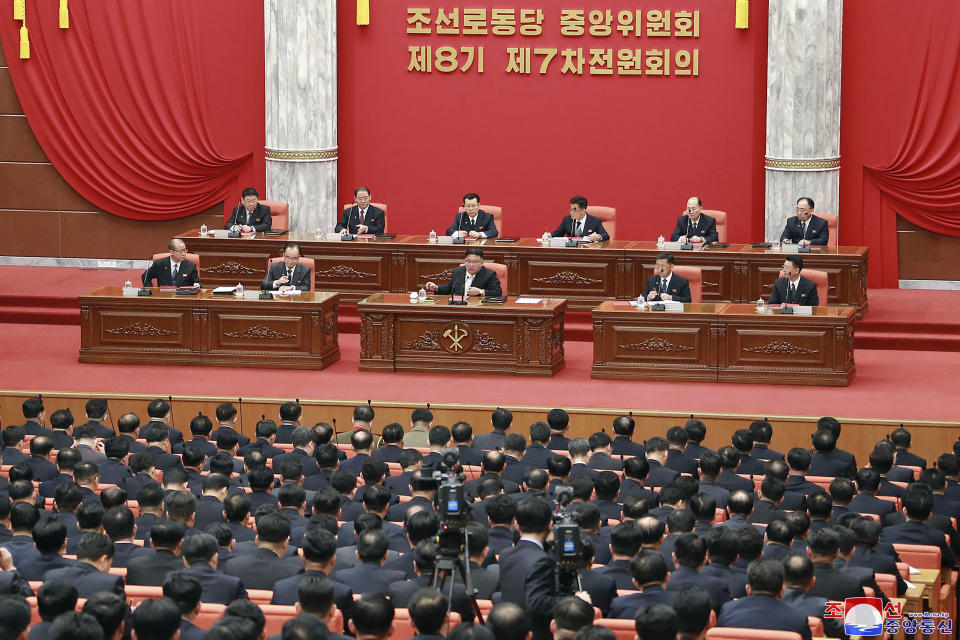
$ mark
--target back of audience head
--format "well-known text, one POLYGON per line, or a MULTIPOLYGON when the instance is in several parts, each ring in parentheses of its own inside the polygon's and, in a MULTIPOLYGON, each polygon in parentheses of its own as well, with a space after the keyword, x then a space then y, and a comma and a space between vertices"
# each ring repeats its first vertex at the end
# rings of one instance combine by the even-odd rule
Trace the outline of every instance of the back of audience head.
POLYGON ((174 602, 166 598, 148 599, 141 602, 133 612, 133 625, 137 640, 170 640, 179 629, 180 619, 180 610, 174 602))
POLYGON ((663 604, 649 604, 638 607, 634 619, 638 640, 672 640, 676 635, 679 625, 678 617, 673 608, 663 604))
POLYGON ((572 638, 579 630, 592 624, 594 619, 593 607, 580 598, 572 597, 561 598, 554 606, 553 613, 553 620, 550 624, 550 628, 555 637, 572 638))
POLYGON ((105 640, 114 639, 118 640, 124 634, 124 623, 127 612, 127 606, 122 597, 115 593, 105 592, 98 592, 89 597, 83 607, 82 612, 91 616, 96 620, 102 629, 105 640))
POLYGON ((64 580, 52 580, 44 583, 37 592, 37 603, 38 613, 42 621, 51 622, 62 613, 75 610, 78 599, 78 591, 74 585, 64 580))
POLYGON ((701 635, 706 629, 716 624, 716 614, 713 609, 713 605, 709 593, 699 586, 695 585, 686 585, 677 594, 672 607, 677 616, 677 629, 680 635, 691 637, 696 637, 701 635))
POLYGON ((495 640, 528 640, 532 633, 532 618, 524 608, 514 603, 502 602, 493 606, 486 618, 485 625, 493 633, 495 640))
POLYGON ((395 607, 387 597, 378 593, 367 593, 355 602, 349 623, 349 627, 355 636, 371 636, 381 638, 385 638, 392 632, 395 607))
MULTIPOLYGON (((105 640, 103 629, 96 618, 86 613, 71 611, 58 616, 53 622, 47 632, 47 640, 105 640)), ((140 636, 137 640, 168 640, 172 635, 161 639, 157 636, 140 636)))

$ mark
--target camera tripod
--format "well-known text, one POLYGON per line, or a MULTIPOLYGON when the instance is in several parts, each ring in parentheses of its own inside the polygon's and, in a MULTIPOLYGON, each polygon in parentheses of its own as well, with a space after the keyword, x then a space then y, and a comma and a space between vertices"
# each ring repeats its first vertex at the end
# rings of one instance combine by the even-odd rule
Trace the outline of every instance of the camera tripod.
POLYGON ((431 586, 437 589, 442 593, 448 577, 450 578, 447 613, 448 617, 446 635, 450 632, 449 614, 452 608, 454 589, 456 581, 455 571, 459 574, 464 584, 467 596, 470 601, 479 624, 483 625, 484 621, 476 596, 477 591, 472 582, 469 561, 469 531, 465 528, 459 531, 447 529, 438 535, 438 554, 432 575, 431 586), (468 557, 466 563, 462 556, 468 557))

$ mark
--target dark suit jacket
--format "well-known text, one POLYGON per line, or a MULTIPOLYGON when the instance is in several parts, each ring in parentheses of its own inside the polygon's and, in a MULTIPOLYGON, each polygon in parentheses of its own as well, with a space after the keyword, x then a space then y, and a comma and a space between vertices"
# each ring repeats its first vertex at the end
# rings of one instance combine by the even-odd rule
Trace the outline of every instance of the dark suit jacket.
POLYGON ((528 467, 533 468, 546 469, 548 459, 557 454, 540 443, 531 443, 526 449, 523 457, 520 462, 528 467))
POLYGON ((180 640, 204 640, 206 635, 206 631, 198 627, 185 619, 181 618, 179 629, 180 634, 179 637, 180 640))
POLYGON ((751 455, 759 460, 764 461, 779 459, 784 459, 784 455, 781 453, 771 449, 767 443, 755 443, 751 455))
POLYGON ((506 432, 494 429, 491 433, 482 433, 474 435, 473 447, 482 450, 499 450, 503 445, 506 436, 506 432))
MULTIPOLYGON (((686 303, 690 303, 692 299, 688 280, 676 273, 672 273, 667 286, 668 291, 662 292, 671 295, 673 300, 686 303)), ((650 292, 657 292, 651 301, 660 301, 661 299, 658 289, 661 285, 661 277, 658 275, 654 275, 647 279, 643 296, 645 300, 650 292)))
POLYGON ((612 447, 612 452, 614 456, 627 458, 645 455, 645 448, 642 444, 634 442, 628 437, 624 436, 617 436, 613 438, 612 447))
POLYGON ((216 429, 212 430, 208 440, 215 443, 217 435, 220 429, 228 429, 237 433, 238 437, 238 443, 239 447, 244 447, 250 443, 250 438, 229 426, 223 425, 219 425, 216 429))
MULTIPOLYGON (((139 438, 145 438, 145 434, 148 427, 155 424, 163 426, 168 430, 168 437, 171 447, 175 446, 184 442, 183 435, 181 431, 158 420, 152 420, 141 427, 136 437, 139 438)), ((130 452, 133 452, 132 447, 130 452)))
POLYGON ((74 566, 55 569, 46 574, 43 581, 63 580, 74 585, 77 589, 80 598, 90 598, 93 594, 103 591, 115 593, 125 599, 124 579, 120 576, 101 572, 92 565, 85 562, 78 562, 74 566))
POLYGON ((723 580, 707 576, 688 567, 680 566, 672 571, 667 587, 667 591, 678 591, 684 586, 691 584, 699 585, 710 595, 716 611, 720 611, 722 607, 732 599, 732 595, 728 586, 723 580))
POLYGON ((588 465, 591 469, 600 470, 610 470, 615 471, 622 470, 623 466, 622 461, 618 458, 613 457, 603 452, 596 452, 590 457, 588 465))
POLYGON ((824 453, 815 452, 811 456, 811 464, 806 475, 825 477, 824 476, 855 478, 856 470, 851 468, 843 459, 834 457, 824 453))
POLYGON ((941 563, 943 567, 952 567, 956 561, 956 556, 954 552, 944 539, 943 531, 928 526, 929 522, 926 524, 914 521, 907 521, 902 524, 884 527, 881 534, 881 540, 893 544, 912 544, 936 546, 941 549, 941 563))
POLYGON ((730 566, 719 563, 710 562, 703 567, 700 572, 701 575, 722 580, 727 584, 732 596, 735 598, 745 597, 747 595, 745 589, 747 582, 747 575, 742 572, 734 570, 730 566))
POLYGON ((802 590, 787 587, 784 592, 781 601, 808 617, 820 618, 824 624, 825 636, 839 638, 843 637, 844 626, 842 620, 835 618, 824 618, 827 599, 819 596, 813 596, 802 590))
POLYGON ((146 452, 154 456, 156 463, 156 468, 165 471, 173 467, 182 466, 181 458, 158 447, 154 446, 149 446, 146 452))
MULTIPOLYGON (((633 619, 639 607, 652 604, 662 604, 672 606, 678 592, 665 590, 658 585, 650 585, 640 593, 633 593, 617 597, 612 601, 608 617, 618 619, 633 619)), ((636 589, 635 585, 626 588, 636 589)))
POLYGON ((54 429, 50 437, 54 444, 54 448, 58 450, 66 448, 70 448, 74 446, 74 439, 63 430, 58 429, 54 429))
POLYGON ((202 594, 201 601, 207 603, 228 604, 236 599, 247 599, 247 593, 242 581, 236 577, 224 574, 213 569, 209 564, 203 563, 186 568, 186 572, 196 578, 202 586, 202 594))
POLYGON ((645 485, 649 487, 664 486, 670 483, 681 475, 678 471, 662 466, 656 460, 650 459, 648 461, 650 468, 649 474, 646 479, 645 485))
POLYGON ((896 562, 894 557, 880 552, 877 548, 869 548, 864 545, 857 545, 854 550, 854 553, 847 566, 857 566, 869 568, 875 573, 891 574, 895 576, 897 581, 897 593, 893 594, 885 594, 889 597, 898 597, 903 595, 907 588, 906 583, 900 574, 896 566, 896 562))
POLYGON ((9 571, 0 572, 0 594, 7 594, 20 595, 24 597, 30 597, 35 595, 27 581, 17 570, 9 571))
POLYGON ((27 635, 27 640, 47 640, 50 628, 52 626, 52 622, 40 621, 30 627, 28 637, 27 635))
POLYGON ((559 599, 555 591, 555 559, 533 542, 526 540, 521 540, 511 549, 504 552, 500 559, 500 593, 503 602, 512 602, 526 609, 533 619, 533 640, 550 640, 551 636, 549 626, 554 606, 559 599))
POLYGON ((808 593, 814 596, 824 597, 830 600, 841 600, 852 597, 862 597, 864 593, 860 581, 855 577, 839 571, 828 563, 814 562, 815 583, 808 593))
MULTIPOLYGON (((424 574, 408 580, 402 579, 390 584, 385 594, 389 596, 395 607, 406 608, 413 595, 421 589, 430 587, 432 583, 432 574, 424 574)), ((472 623, 474 619, 474 612, 470 601, 467 596, 464 585, 457 580, 453 586, 453 596, 451 606, 452 611, 459 613, 463 622, 472 623)), ((449 596, 449 581, 444 587, 443 592, 449 596)), ((448 581, 456 578, 448 577, 448 581)))
MULTIPOLYGON (((812 281, 800 275, 797 285, 796 299, 793 302, 799 305, 808 306, 815 306, 819 305, 819 299, 816 284, 812 281)), ((769 299, 769 304, 779 304, 787 302, 789 278, 779 278, 774 283, 773 290, 769 299)))
POLYGON ((139 473, 125 478, 120 486, 127 492, 129 499, 135 499, 138 492, 144 487, 151 484, 160 485, 154 478, 146 473, 139 473))
MULTIPOLYGON (((301 581, 309 576, 326 576, 322 571, 310 570, 280 580, 273 586, 273 598, 270 604, 281 605, 294 605, 298 600, 298 588, 301 581)), ((353 599, 353 591, 349 586, 337 580, 332 580, 335 594, 335 602, 338 608, 346 612, 350 609, 353 599)))
POLYGON ((628 496, 636 495, 642 498, 646 501, 648 508, 653 508, 659 504, 659 495, 655 492, 645 487, 637 481, 631 478, 625 478, 621 483, 620 492, 617 499, 621 504, 628 496))
POLYGON ((127 434, 119 434, 115 437, 126 439, 128 445, 128 449, 130 454, 141 453, 146 451, 146 444, 136 441, 135 437, 127 434))
POLYGON ((205 495, 198 498, 195 513, 195 528, 204 531, 210 524, 217 523, 225 523, 225 518, 223 508, 223 504, 217 497, 210 495, 205 495))
POLYGON ((52 429, 46 428, 36 420, 27 420, 22 426, 24 429, 26 435, 43 435, 50 436, 52 433, 52 429))
POLYGON ((686 236, 688 239, 695 236, 699 236, 703 238, 705 243, 718 242, 718 233, 716 229, 716 223, 715 219, 702 213, 695 224, 686 214, 679 216, 676 225, 671 235, 671 241, 675 242, 682 236, 686 236))
POLYGON ((3 465, 12 465, 24 462, 28 459, 29 456, 21 451, 12 447, 8 447, 4 449, 0 455, 0 459, 3 465))
POLYGON ((40 557, 40 553, 36 548, 32 536, 20 535, 13 535, 10 540, 1 546, 7 549, 11 554, 15 566, 19 567, 20 564, 40 557))
POLYGON ((168 256, 154 261, 142 275, 142 282, 144 286, 151 286, 155 279, 158 286, 190 286, 199 285, 197 265, 185 259, 179 263, 176 281, 172 279, 171 260, 168 256))
POLYGON ((292 459, 300 461, 302 467, 302 471, 305 478, 313 475, 320 469, 314 457, 309 455, 302 449, 295 449, 290 453, 286 453, 274 457, 274 469, 279 470, 286 459, 292 459))
MULTIPOLYGON (((588 464, 581 462, 576 462, 571 465, 572 466, 568 477, 585 476, 593 480, 599 475, 599 471, 595 470, 588 466, 588 464)), ((552 490, 549 492, 551 497, 554 495, 552 490)), ((557 484, 563 484, 562 482, 557 484)))
MULTIPOLYGON (((585 213, 582 238, 588 236, 595 232, 601 236, 601 241, 607 241, 610 239, 609 234, 604 228, 601 219, 585 213)), ((560 224, 551 235, 554 237, 577 237, 576 232, 576 224, 571 215, 566 215, 562 220, 560 224)))
MULTIPOLYGON (((256 231, 261 232, 270 230, 272 222, 270 208, 262 203, 258 203, 257 206, 250 215, 251 220, 250 224, 256 231)), ((244 204, 238 204, 233 209, 224 226, 224 229, 229 229, 236 224, 243 225, 247 224, 247 212, 244 204)))
POLYGON ((873 495, 866 493, 858 493, 851 501, 848 506, 848 510, 859 513, 869 513, 877 515, 882 518, 895 511, 896 506, 893 502, 882 500, 873 495))
POLYGON ((78 562, 61 557, 58 553, 43 553, 35 556, 28 557, 17 563, 16 568, 24 578, 29 581, 42 581, 46 572, 56 569, 75 566, 78 562))
POLYGON ((750 523, 763 523, 768 524, 775 520, 786 518, 787 513, 767 500, 756 500, 754 510, 749 519, 750 523))
POLYGON ((33 469, 33 481, 41 482, 52 479, 58 476, 59 472, 56 466, 48 460, 37 456, 31 456, 23 462, 33 469))
MULTIPOLYGON (((100 483, 115 484, 122 488, 124 484, 125 479, 132 476, 132 472, 127 465, 118 460, 112 459, 108 459, 98 465, 100 483)), ((135 496, 128 496, 129 499, 135 499, 135 496)))
POLYGON ((143 547, 129 542, 115 542, 115 553, 112 562, 112 567, 122 568, 127 567, 134 558, 145 556, 154 554, 152 550, 143 547))
POLYGON ((127 567, 127 583, 132 585, 161 586, 168 573, 175 571, 182 570, 186 567, 181 558, 175 555, 170 550, 160 549, 149 555, 141 556, 130 560, 127 567))
POLYGON ((476 219, 476 223, 471 223, 469 215, 465 212, 458 213, 455 217, 454 221, 446 231, 446 235, 450 236, 459 231, 475 231, 485 233, 487 238, 496 238, 499 234, 492 215, 480 209, 477 214, 476 219))
POLYGON ((153 526, 161 519, 152 513, 144 513, 135 519, 136 527, 137 525, 136 539, 145 540, 149 545, 150 539, 150 533, 153 526))
POLYGON ((688 473, 697 478, 699 474, 698 464, 695 460, 684 455, 684 453, 676 449, 670 449, 668 452, 668 458, 665 466, 680 473, 688 473))
POLYGON ((633 577, 630 568, 630 560, 611 560, 606 566, 598 568, 594 571, 611 579, 615 582, 617 589, 624 589, 633 590, 637 588, 633 581, 633 577))
POLYGON ((590 595, 593 605, 601 610, 601 614, 605 617, 609 615, 611 603, 617 596, 617 587, 615 581, 610 577, 601 574, 596 570, 588 569, 580 572, 580 579, 582 588, 590 595))
MULTIPOLYGON (((364 215, 363 224, 368 228, 366 233, 375 234, 383 234, 385 227, 385 212, 381 209, 369 204, 364 215)), ((360 223, 360 217, 359 208, 355 203, 345 211, 335 227, 335 232, 339 232, 346 228, 350 234, 357 234, 360 223)))
POLYGON ((258 548, 255 553, 236 556, 229 561, 223 569, 224 574, 238 577, 247 588, 269 590, 278 581, 296 574, 302 570, 302 563, 297 556, 285 556, 281 559, 272 550, 264 548, 258 548))
POLYGON ((810 241, 811 245, 826 246, 829 236, 829 226, 826 220, 815 215, 811 215, 808 222, 806 234, 803 233, 803 224, 796 216, 792 216, 786 220, 784 229, 780 237, 781 241, 788 239, 795 243, 805 239, 810 241))
POLYGON ((799 633, 803 640, 811 640, 811 634, 806 615, 798 610, 779 600, 765 595, 756 595, 743 598, 725 605, 718 618, 717 626, 787 631, 799 633))
MULTIPOLYGON (((293 270, 292 277, 286 285, 292 285, 301 291, 309 291, 312 277, 311 269, 305 265, 297 263, 293 270)), ((261 289, 270 290, 275 289, 274 285, 275 281, 286 275, 286 264, 282 261, 271 264, 266 275, 261 284, 261 289)))
MULTIPOLYGON (((486 297, 500 297, 504 295, 498 277, 494 271, 483 266, 478 273, 474 276, 472 286, 482 289, 486 297)), ((454 268, 450 281, 438 286, 437 293, 443 295, 448 295, 452 294, 461 295, 464 290, 464 286, 466 275, 466 267, 461 266, 454 268)))
POLYGON ((926 460, 923 458, 902 448, 897 448, 896 452, 895 464, 902 466, 914 466, 924 468, 926 468, 926 460))
POLYGON ((356 564, 350 568, 336 572, 336 580, 350 587, 354 594, 375 593, 388 594, 391 584, 405 579, 404 572, 387 569, 375 563, 356 564))

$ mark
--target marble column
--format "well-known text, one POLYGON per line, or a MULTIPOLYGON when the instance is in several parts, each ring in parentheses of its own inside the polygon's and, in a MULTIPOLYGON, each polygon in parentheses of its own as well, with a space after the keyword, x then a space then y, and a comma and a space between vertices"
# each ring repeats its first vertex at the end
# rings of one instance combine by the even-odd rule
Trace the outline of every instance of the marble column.
POLYGON ((285 201, 290 203, 290 230, 297 232, 312 232, 318 228, 333 231, 337 207, 337 114, 336 0, 264 0, 265 11, 266 199, 285 201))
POLYGON ((840 119, 842 0, 776 0, 769 3, 766 145, 765 234, 767 241, 777 241, 788 217, 793 215, 798 197, 808 196, 814 199, 816 212, 839 213, 840 119))

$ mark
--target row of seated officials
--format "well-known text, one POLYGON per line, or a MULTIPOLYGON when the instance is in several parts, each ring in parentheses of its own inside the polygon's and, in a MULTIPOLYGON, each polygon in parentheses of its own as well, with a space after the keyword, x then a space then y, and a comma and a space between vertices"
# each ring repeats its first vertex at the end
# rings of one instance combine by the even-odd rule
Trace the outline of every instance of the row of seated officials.
MULTIPOLYGON (((191 440, 174 445, 167 401, 150 402, 146 426, 132 413, 119 418, 119 434, 95 433, 98 409, 87 404, 88 423, 74 428, 68 411, 53 412, 48 430, 36 397, 23 403, 27 423, 3 430, 5 484, 0 490, 0 590, 15 599, 36 594, 44 623, 58 617, 41 605, 45 589, 87 599, 111 593, 125 603, 127 587, 152 586, 175 602, 186 637, 204 637, 195 622, 198 603, 183 594, 199 584, 199 603, 244 605, 253 590, 267 591, 270 604, 309 607, 301 592, 306 578, 317 578, 341 617, 328 632, 368 636, 356 627, 377 616, 358 615, 356 596, 412 612, 415 595, 435 604, 439 594, 429 591, 438 557, 434 486, 424 478, 453 447, 463 465, 481 467, 478 476, 463 483, 470 504, 466 556, 477 598, 519 606, 535 640, 558 637, 557 607, 578 608, 555 589, 553 556, 545 550, 561 486, 572 492, 571 514, 581 533, 580 601, 606 618, 635 620, 638 635, 649 619, 684 619, 673 606, 682 590, 691 602, 706 596, 712 620, 721 626, 790 630, 810 638, 809 617, 821 618, 826 634, 839 637, 841 630, 825 613, 825 603, 872 592, 886 601, 907 589, 895 544, 926 545, 940 551, 941 565, 949 570, 956 562, 960 463, 955 452, 939 456, 935 469, 910 451, 910 433, 901 428, 876 445, 865 468, 836 446, 841 424, 831 418, 820 419, 811 451, 796 447, 784 455, 771 449, 772 427, 762 420, 734 433, 730 445, 715 452, 703 446, 707 426, 694 419, 642 444, 633 441, 634 421, 625 415, 613 421, 614 438, 600 431, 587 438, 566 438, 570 417, 559 408, 529 427, 529 439, 510 431, 513 415, 501 408, 491 415, 492 433, 474 435, 470 424, 433 425, 429 409, 414 410, 408 432, 398 422, 383 427, 378 448, 372 407, 357 407, 349 434, 336 434, 328 425, 300 426, 300 405, 285 402, 280 411, 281 425, 262 419, 252 441, 236 431, 236 409, 228 403, 217 407, 218 429, 202 414, 190 422, 191 440), (49 462, 53 437, 57 431, 74 439, 49 462), (277 447, 282 426, 288 427, 290 447, 277 447), (828 492, 806 477, 829 476, 828 492), (406 446, 425 434, 427 447, 406 446), (351 446, 331 444, 344 435, 351 446)), ((448 604, 462 623, 474 622, 474 611, 463 584, 454 579, 448 604)), ((30 628, 31 639, 43 640, 54 624, 30 628)))

